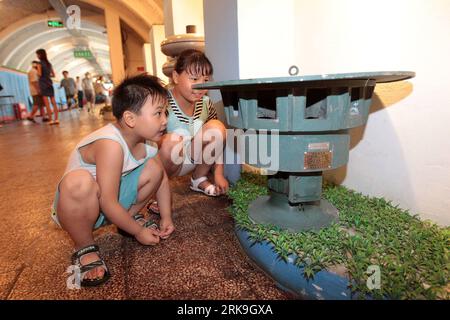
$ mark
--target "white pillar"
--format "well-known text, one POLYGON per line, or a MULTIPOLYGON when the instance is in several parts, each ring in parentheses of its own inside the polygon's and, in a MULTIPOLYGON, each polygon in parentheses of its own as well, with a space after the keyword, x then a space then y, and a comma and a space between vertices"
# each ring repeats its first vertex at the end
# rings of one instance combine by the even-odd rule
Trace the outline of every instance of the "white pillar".
POLYGON ((295 54, 296 49, 294 16, 295 0, 280 0, 275 3, 270 0, 209 0, 204 2, 204 10, 206 53, 213 63, 215 69, 214 80, 225 80, 261 77, 289 76, 288 71, 291 65, 296 65, 295 54))
POLYGON ((289 69, 292 65, 296 65, 295 54, 296 49, 295 32, 295 0, 279 0, 275 2, 272 0, 238 0, 237 3, 239 62, 239 76, 241 79, 258 77, 268 77, 289 76, 289 69))
POLYGON ((162 80, 168 84, 168 78, 163 74, 162 69, 163 64, 166 62, 167 57, 161 52, 161 48, 160 46, 161 42, 165 39, 165 31, 163 25, 153 25, 150 31, 150 38, 152 45, 152 54, 153 74, 157 76, 162 80))
POLYGON ((149 74, 153 75, 154 73, 153 67, 152 52, 152 47, 150 43, 144 43, 143 48, 142 47, 143 52, 145 67, 145 71, 149 74))
POLYGON ((219 81, 239 78, 239 54, 238 33, 237 0, 209 0, 204 2, 204 15, 205 37, 205 53, 212 63, 214 70, 214 80, 219 81))

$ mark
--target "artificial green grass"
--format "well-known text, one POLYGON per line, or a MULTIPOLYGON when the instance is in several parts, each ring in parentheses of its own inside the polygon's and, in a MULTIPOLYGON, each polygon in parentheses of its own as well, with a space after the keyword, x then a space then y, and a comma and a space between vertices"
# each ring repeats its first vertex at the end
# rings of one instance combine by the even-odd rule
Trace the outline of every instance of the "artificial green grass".
POLYGON ((369 295, 376 299, 449 299, 449 262, 450 228, 441 228, 431 222, 423 221, 381 198, 371 198, 350 190, 342 186, 324 185, 323 197, 332 203, 339 211, 339 222, 317 232, 308 232, 292 233, 270 225, 253 224, 248 217, 248 204, 259 196, 268 193, 266 177, 244 172, 241 178, 228 194, 233 201, 230 210, 238 227, 247 231, 255 242, 266 241, 272 243, 276 252, 285 260, 291 254, 297 254, 296 265, 304 267, 304 277, 313 278, 315 273, 323 269, 329 269, 339 265, 346 268, 351 285, 351 291, 361 299, 369 295), (378 265, 381 272, 381 282, 380 289, 369 289, 367 285, 368 274, 367 270, 370 265, 378 265))

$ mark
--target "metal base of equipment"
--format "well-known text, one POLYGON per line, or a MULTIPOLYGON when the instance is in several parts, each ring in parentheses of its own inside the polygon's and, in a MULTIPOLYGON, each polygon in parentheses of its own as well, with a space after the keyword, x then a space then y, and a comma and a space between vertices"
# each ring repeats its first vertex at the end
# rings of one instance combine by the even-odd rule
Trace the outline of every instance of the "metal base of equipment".
POLYGON ((338 222, 338 210, 326 200, 323 199, 319 201, 303 203, 293 206, 289 204, 287 195, 271 191, 270 195, 260 197, 252 202, 249 206, 249 217, 254 223, 271 224, 290 231, 295 232, 315 230, 317 231, 330 225, 334 222, 338 222))

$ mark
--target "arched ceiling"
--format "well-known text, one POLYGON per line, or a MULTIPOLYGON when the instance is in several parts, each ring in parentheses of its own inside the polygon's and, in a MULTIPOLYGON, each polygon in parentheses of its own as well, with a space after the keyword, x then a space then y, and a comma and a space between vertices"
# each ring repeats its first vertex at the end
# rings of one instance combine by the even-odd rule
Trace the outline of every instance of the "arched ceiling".
POLYGON ((119 13, 121 20, 133 30, 143 41, 148 42, 150 25, 163 23, 163 0, 123 0, 119 1, 83 0, 61 0, 65 7, 74 4, 80 6, 82 15, 80 35, 83 39, 82 43, 86 43, 96 59, 90 60, 82 58, 75 58, 73 52, 80 39, 76 38, 67 28, 49 28, 46 23, 48 19, 60 19, 59 15, 54 11, 48 0, 0 0, 0 65, 24 71, 29 71, 31 61, 36 59, 35 51, 40 48, 46 49, 49 59, 53 65, 59 79, 61 70, 68 70, 73 76, 83 74, 87 71, 94 73, 110 74, 111 70, 109 52, 109 48, 104 19, 104 10, 113 10, 119 13))
POLYGON ((0 3, 0 31, 1 31, 9 26, 26 17, 35 14, 42 14, 49 10, 53 9, 47 0, 35 0, 29 1, 17 0, 2 0, 0 3))
POLYGON ((40 48, 45 49, 57 75, 57 79, 61 78, 60 71, 69 69, 65 66, 71 61, 72 74, 84 73, 87 68, 90 73, 110 74, 111 70, 109 54, 109 46, 107 37, 105 27, 98 23, 98 19, 90 19, 88 15, 81 22, 80 34, 95 58, 95 61, 74 57, 74 51, 77 47, 77 39, 65 28, 49 28, 47 25, 47 19, 59 19, 59 16, 53 11, 49 11, 44 14, 33 14, 9 26, 10 29, 14 28, 14 32, 7 32, 7 29, 2 32, 3 37, 0 40, 0 65, 23 71, 28 71, 31 66, 31 61, 36 59, 35 51, 40 48), (79 66, 83 66, 83 70, 77 70, 79 66))
MULTIPOLYGON (((1 42, 0 63, 8 67, 21 70, 28 70, 31 61, 36 59, 35 51, 39 48, 44 48, 48 53, 49 59, 54 66, 55 70, 64 67, 52 59, 57 56, 62 53, 60 49, 70 50, 74 60, 81 60, 73 57, 74 44, 73 37, 65 28, 57 29, 48 28, 46 24, 47 19, 43 20, 38 15, 35 21, 22 28, 17 32, 1 42)), ((107 38, 104 28, 88 21, 82 21, 80 30, 89 40, 89 46, 93 54, 96 56, 100 55, 109 58, 109 47, 107 38)), ((106 67, 105 73, 110 73, 110 67, 106 67)))

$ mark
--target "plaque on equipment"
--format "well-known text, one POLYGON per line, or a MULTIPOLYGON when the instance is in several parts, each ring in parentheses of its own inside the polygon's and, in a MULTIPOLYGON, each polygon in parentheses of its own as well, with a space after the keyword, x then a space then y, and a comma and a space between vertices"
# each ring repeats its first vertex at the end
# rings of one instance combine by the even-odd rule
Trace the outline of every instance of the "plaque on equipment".
POLYGON ((330 168, 332 163, 332 152, 330 151, 317 151, 313 152, 305 152, 304 155, 304 169, 307 170, 323 169, 330 168))

